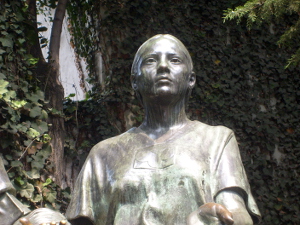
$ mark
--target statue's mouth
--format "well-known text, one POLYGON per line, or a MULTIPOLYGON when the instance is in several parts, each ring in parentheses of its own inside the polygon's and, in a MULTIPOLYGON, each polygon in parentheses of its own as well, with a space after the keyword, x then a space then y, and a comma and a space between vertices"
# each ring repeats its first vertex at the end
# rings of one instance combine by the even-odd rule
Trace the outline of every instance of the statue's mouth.
POLYGON ((156 78, 156 82, 172 82, 172 80, 166 75, 161 75, 156 78))

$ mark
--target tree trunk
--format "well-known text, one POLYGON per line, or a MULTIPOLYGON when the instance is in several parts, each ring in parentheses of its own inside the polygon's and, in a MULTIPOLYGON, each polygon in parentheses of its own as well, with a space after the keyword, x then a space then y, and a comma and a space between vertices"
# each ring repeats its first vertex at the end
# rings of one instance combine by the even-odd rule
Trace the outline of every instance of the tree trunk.
POLYGON ((52 151, 51 160, 53 164, 54 168, 54 174, 55 182, 60 186, 64 187, 63 177, 64 177, 64 165, 63 161, 64 155, 64 133, 65 129, 64 124, 64 119, 60 113, 54 113, 57 112, 62 112, 63 108, 64 90, 62 85, 59 79, 59 60, 60 38, 62 29, 62 25, 66 10, 66 7, 68 0, 59 0, 56 9, 53 23, 51 33, 49 52, 50 57, 48 62, 49 68, 45 82, 45 92, 46 98, 49 102, 49 107, 55 110, 55 112, 49 114, 49 118, 48 123, 51 124, 49 131, 49 134, 51 138, 51 143, 52 151))
MULTIPOLYGON (((36 34, 36 41, 30 50, 30 53, 35 57, 40 59, 37 65, 36 72, 38 79, 44 82, 45 97, 49 102, 48 106, 58 112, 62 112, 63 108, 64 90, 62 85, 59 79, 60 75, 59 70, 59 59, 60 41, 63 21, 65 14, 68 0, 59 0, 56 9, 53 23, 51 33, 49 52, 50 57, 48 63, 45 61, 40 47, 36 22, 37 18, 36 0, 27 0, 29 12, 32 18, 33 24, 35 24, 36 34)), ((59 186, 65 187, 64 176, 65 171, 63 157, 64 159, 64 136, 65 132, 64 123, 64 119, 60 113, 50 113, 48 121, 51 125, 49 129, 49 134, 51 138, 52 155, 51 160, 54 166, 54 175, 55 181, 59 186)))
MULTIPOLYGON (((59 58, 60 40, 63 20, 65 15, 66 7, 68 0, 59 0, 57 6, 55 13, 51 34, 50 45, 50 57, 48 62, 50 66, 45 91, 46 97, 49 101, 49 106, 61 113, 63 109, 64 89, 59 79, 59 58)), ((64 134, 65 130, 64 125, 64 118, 59 114, 53 113, 49 115, 49 123, 52 124, 49 131, 49 134, 51 138, 52 154, 52 162, 54 163, 55 173, 54 175, 56 183, 64 188, 65 187, 63 179, 65 170, 63 161, 64 155, 64 134)))
MULTIPOLYGON (((30 48, 30 54, 34 57, 39 59, 39 60, 36 66, 35 72, 35 76, 37 76, 37 79, 45 82, 46 84, 46 79, 48 72, 48 64, 45 60, 40 46, 38 34, 37 21, 37 13, 36 0, 27 0, 26 2, 28 6, 28 11, 30 15, 30 18, 32 22, 32 26, 34 26, 35 34, 35 39, 34 43, 30 48)), ((42 87, 40 88, 44 88, 46 87, 42 87)))

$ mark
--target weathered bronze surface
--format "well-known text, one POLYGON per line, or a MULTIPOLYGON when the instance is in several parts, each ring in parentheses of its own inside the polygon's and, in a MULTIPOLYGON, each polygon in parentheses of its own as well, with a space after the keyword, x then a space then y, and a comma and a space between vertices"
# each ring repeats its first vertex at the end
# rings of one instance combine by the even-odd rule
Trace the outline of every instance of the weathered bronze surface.
POLYGON ((225 224, 248 225, 259 219, 259 211, 253 198, 241 160, 237 143, 233 132, 229 129, 222 126, 210 126, 197 121, 190 121, 186 116, 185 107, 191 91, 195 84, 196 77, 193 71, 192 60, 187 50, 179 40, 170 35, 158 35, 151 38, 142 45, 137 52, 132 67, 132 86, 145 109, 145 118, 140 127, 135 127, 120 135, 98 143, 91 151, 79 175, 66 216, 73 224, 118 225, 178 225, 225 224))

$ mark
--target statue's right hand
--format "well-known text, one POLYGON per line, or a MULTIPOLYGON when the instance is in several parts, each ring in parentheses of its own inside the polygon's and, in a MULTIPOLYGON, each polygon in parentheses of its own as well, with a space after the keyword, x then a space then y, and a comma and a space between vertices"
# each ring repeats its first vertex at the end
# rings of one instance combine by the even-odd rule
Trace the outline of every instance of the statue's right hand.
POLYGON ((214 203, 210 202, 212 203, 207 203, 201 206, 195 211, 190 214, 187 220, 187 224, 190 225, 220 225, 222 221, 222 223, 227 225, 231 225, 234 223, 231 212, 228 211, 227 208, 220 204, 214 203))

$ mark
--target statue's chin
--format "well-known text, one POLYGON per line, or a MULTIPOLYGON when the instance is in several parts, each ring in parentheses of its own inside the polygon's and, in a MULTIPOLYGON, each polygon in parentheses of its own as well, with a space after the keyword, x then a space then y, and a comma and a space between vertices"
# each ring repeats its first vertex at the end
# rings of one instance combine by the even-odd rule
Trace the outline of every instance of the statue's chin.
POLYGON ((151 103, 168 105, 173 103, 177 103, 185 100, 185 97, 187 90, 182 87, 179 86, 179 87, 171 83, 167 83, 169 84, 155 84, 154 86, 147 88, 144 89, 144 91, 140 92, 144 104, 151 103))
POLYGON ((170 89, 164 88, 165 89, 160 89, 156 90, 155 95, 156 96, 162 97, 166 97, 174 95, 174 94, 170 89))

